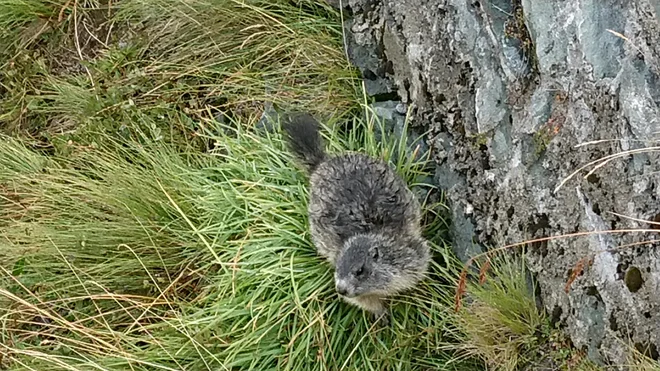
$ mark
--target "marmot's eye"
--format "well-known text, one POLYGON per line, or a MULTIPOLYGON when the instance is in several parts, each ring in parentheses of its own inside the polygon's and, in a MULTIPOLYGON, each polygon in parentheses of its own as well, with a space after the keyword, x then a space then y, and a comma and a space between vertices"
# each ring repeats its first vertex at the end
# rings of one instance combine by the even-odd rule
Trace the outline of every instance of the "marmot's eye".
POLYGON ((360 267, 356 272, 356 276, 357 274, 358 276, 363 274, 364 272, 364 267, 360 267))
POLYGON ((379 252, 378 248, 375 248, 373 254, 373 259, 376 260, 379 258, 379 252))

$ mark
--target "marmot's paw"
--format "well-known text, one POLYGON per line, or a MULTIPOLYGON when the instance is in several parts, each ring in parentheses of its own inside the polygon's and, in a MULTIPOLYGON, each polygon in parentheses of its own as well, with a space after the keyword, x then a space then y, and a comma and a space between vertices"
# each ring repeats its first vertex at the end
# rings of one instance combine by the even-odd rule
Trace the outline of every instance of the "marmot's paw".
POLYGON ((386 309, 385 308, 382 312, 374 313, 373 312, 372 317, 377 326, 384 327, 386 327, 390 325, 391 321, 391 317, 390 312, 386 309))

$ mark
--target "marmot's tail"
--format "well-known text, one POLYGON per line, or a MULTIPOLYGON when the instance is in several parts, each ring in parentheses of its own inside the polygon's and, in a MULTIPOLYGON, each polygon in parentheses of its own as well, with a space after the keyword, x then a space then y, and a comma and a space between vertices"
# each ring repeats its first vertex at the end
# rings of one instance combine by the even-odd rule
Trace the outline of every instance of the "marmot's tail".
POLYGON ((323 148, 323 142, 320 133, 319 123, 309 114, 304 114, 298 113, 289 116, 283 124, 283 128, 287 136, 289 149, 295 154, 298 159, 310 174, 313 173, 316 168, 325 158, 325 152, 323 148))

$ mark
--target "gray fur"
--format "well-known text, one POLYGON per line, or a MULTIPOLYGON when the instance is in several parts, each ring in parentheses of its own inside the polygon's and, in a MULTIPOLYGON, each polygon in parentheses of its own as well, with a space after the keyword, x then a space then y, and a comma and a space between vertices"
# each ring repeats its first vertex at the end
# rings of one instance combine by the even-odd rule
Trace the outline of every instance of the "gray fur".
POLYGON ((311 116, 298 116, 297 120, 290 121, 284 129, 289 135, 290 147, 296 149, 305 148, 309 153, 293 152, 311 173, 310 183, 309 222, 313 241, 320 255, 324 256, 335 268, 335 283, 338 291, 344 300, 387 320, 387 311, 384 302, 385 298, 410 288, 422 279, 427 269, 430 258, 429 246, 421 234, 420 217, 420 205, 403 180, 383 161, 358 153, 350 153, 337 156, 328 156, 323 150, 317 123, 311 116), (290 141, 302 140, 303 136, 295 133, 314 134, 314 138, 304 136, 305 145, 290 141), (318 163, 309 159, 317 159, 318 163))

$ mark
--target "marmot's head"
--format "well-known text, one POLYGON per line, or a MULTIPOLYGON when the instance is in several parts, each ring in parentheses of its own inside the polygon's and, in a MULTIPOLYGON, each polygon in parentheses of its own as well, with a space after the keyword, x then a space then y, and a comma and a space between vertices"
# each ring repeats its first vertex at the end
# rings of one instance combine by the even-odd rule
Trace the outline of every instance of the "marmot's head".
POLYGON ((354 297, 369 294, 381 295, 385 296, 412 286, 425 272, 429 258, 428 249, 424 240, 418 238, 392 237, 381 234, 362 234, 351 237, 345 244, 336 262, 335 279, 336 289, 339 294, 346 297, 354 297))

